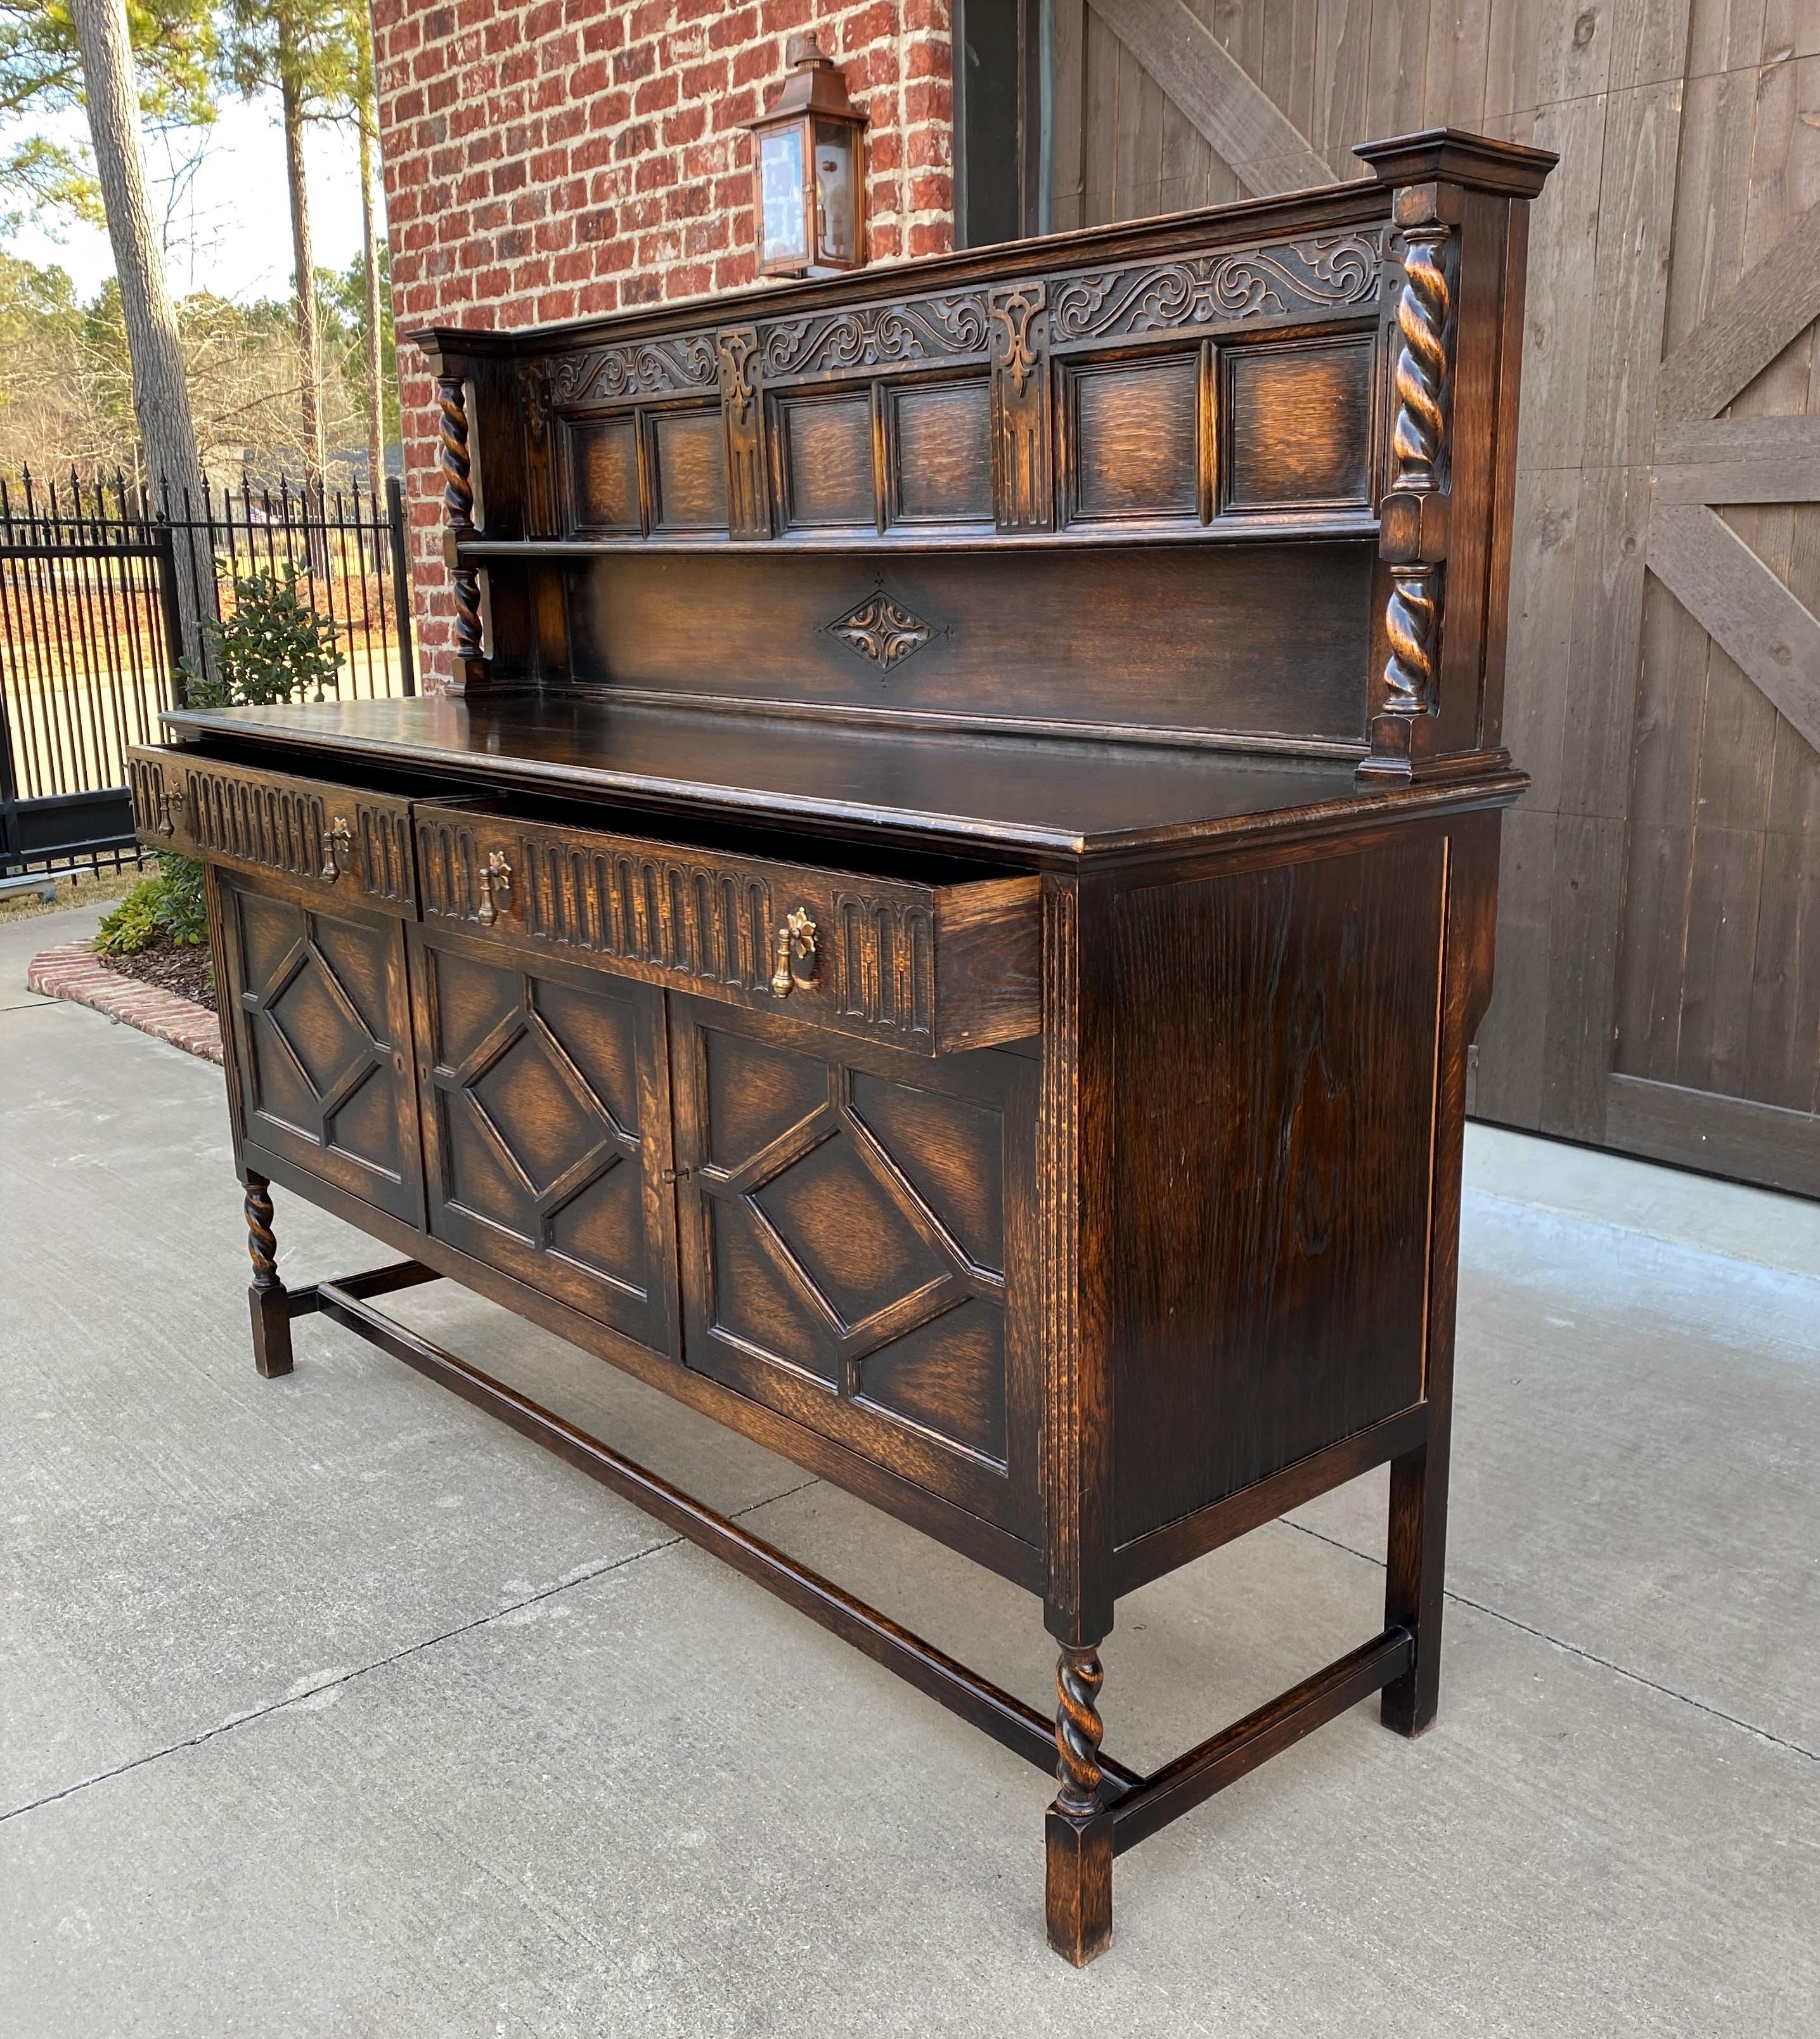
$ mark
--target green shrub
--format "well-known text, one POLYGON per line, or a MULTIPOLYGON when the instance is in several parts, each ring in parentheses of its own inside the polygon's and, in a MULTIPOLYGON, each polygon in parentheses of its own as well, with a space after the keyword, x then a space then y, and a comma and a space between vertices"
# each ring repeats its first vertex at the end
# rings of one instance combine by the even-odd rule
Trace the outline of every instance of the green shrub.
POLYGON ((101 921, 93 946, 99 955, 135 955, 165 940, 161 911, 163 880, 161 874, 142 880, 101 921))
POLYGON ((206 619, 202 625, 213 647, 219 678, 210 679, 191 659, 183 660, 188 702, 195 707, 262 705, 303 698, 312 692, 318 702, 339 673, 339 656, 335 624, 313 609, 301 587, 294 561, 286 560, 278 570, 233 580, 232 609, 224 620, 206 619))
POLYGON ((161 944, 199 947, 207 940, 201 865, 191 860, 166 855, 161 859, 158 871, 140 882, 101 922, 93 947, 98 954, 119 955, 136 954, 161 944))
MULTIPOLYGON (((334 622, 317 613, 300 590, 295 563, 286 560, 278 571, 235 579, 232 609, 225 620, 206 619, 203 626, 214 647, 220 678, 210 679, 191 659, 182 661, 188 704, 200 707, 259 705, 291 701, 313 690, 318 701, 339 670, 334 622)), ((93 947, 101 955, 131 955, 165 942, 175 946, 202 946, 207 940, 202 865, 191 860, 168 854, 161 856, 157 871, 142 882, 101 922, 93 947)))

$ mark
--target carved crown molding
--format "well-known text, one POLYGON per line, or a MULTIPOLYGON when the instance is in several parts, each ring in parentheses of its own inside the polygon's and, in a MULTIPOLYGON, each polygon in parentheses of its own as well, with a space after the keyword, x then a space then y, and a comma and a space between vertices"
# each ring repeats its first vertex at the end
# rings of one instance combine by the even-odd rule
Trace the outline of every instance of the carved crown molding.
POLYGON ((715 336, 711 331, 650 339, 637 344, 597 348, 561 357, 555 363, 553 379, 554 401, 563 405, 628 397, 700 393, 716 387, 719 372, 715 336))
POLYGON ((1056 279, 1051 317, 1051 336, 1057 344, 1152 333, 1259 318, 1368 308, 1377 301, 1381 286, 1382 230, 1371 229, 1127 268, 1079 273, 1056 279))
POLYGON ((758 328, 768 381, 828 371, 978 355, 986 347, 987 314, 984 293, 974 291, 925 297, 881 306, 866 306, 763 324, 758 328))

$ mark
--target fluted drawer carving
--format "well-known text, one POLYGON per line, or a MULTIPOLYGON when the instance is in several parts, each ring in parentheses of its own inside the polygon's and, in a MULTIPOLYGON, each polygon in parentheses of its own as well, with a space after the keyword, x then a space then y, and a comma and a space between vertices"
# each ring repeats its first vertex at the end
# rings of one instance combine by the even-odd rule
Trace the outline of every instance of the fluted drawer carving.
POLYGON ((1041 1023, 1037 973, 1037 881, 1031 876, 923 885, 567 827, 473 808, 420 806, 415 814, 423 915, 521 951, 564 954, 576 961, 929 1054, 992 1044, 1033 1034, 1041 1023))
POLYGON ((356 789, 199 758, 177 747, 143 746, 128 754, 138 833, 148 845, 239 868, 278 872, 330 895, 358 899, 392 914, 415 918, 415 891, 407 802, 356 789))

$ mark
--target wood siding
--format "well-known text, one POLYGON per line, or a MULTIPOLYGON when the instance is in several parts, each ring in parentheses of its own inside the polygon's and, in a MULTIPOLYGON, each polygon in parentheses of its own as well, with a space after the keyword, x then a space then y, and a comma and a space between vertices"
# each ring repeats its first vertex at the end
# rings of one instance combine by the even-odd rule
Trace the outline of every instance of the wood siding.
POLYGON ((1355 143, 1441 123, 1554 150, 1561 156, 1533 218, 1505 737, 1536 783, 1506 828, 1497 992, 1479 1042, 1473 1106, 1479 1116, 1820 1194, 1820 6, 1816 0, 1056 0, 1050 222, 1057 230, 1276 191, 1310 161, 1356 176, 1355 143))

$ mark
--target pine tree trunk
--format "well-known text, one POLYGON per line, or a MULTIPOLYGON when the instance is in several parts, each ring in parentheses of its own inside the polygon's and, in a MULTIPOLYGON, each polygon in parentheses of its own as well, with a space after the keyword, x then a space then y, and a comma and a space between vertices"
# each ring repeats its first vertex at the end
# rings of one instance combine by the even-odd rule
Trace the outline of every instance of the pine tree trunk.
MULTIPOLYGON (((168 506, 178 518, 199 493, 200 472, 180 332, 163 272, 161 241, 151 211, 144 165, 135 73, 124 0, 73 0, 72 13, 82 62, 86 111, 122 302, 131 374, 135 412, 154 503, 168 506)), ((180 528, 176 555, 182 644, 172 649, 197 661, 203 655, 199 618, 215 613, 214 560, 206 547, 191 549, 190 533, 180 528)))
POLYGON ((292 231, 300 374, 300 406, 305 479, 313 489, 320 486, 325 461, 320 408, 320 374, 304 147, 304 119, 298 59, 287 9, 279 13, 278 52, 286 170, 292 231))
POLYGON ((377 272, 373 193, 371 136, 366 107, 361 107, 358 122, 359 171, 362 190, 366 303, 365 349, 370 492, 377 499, 384 488, 379 280, 377 272))

